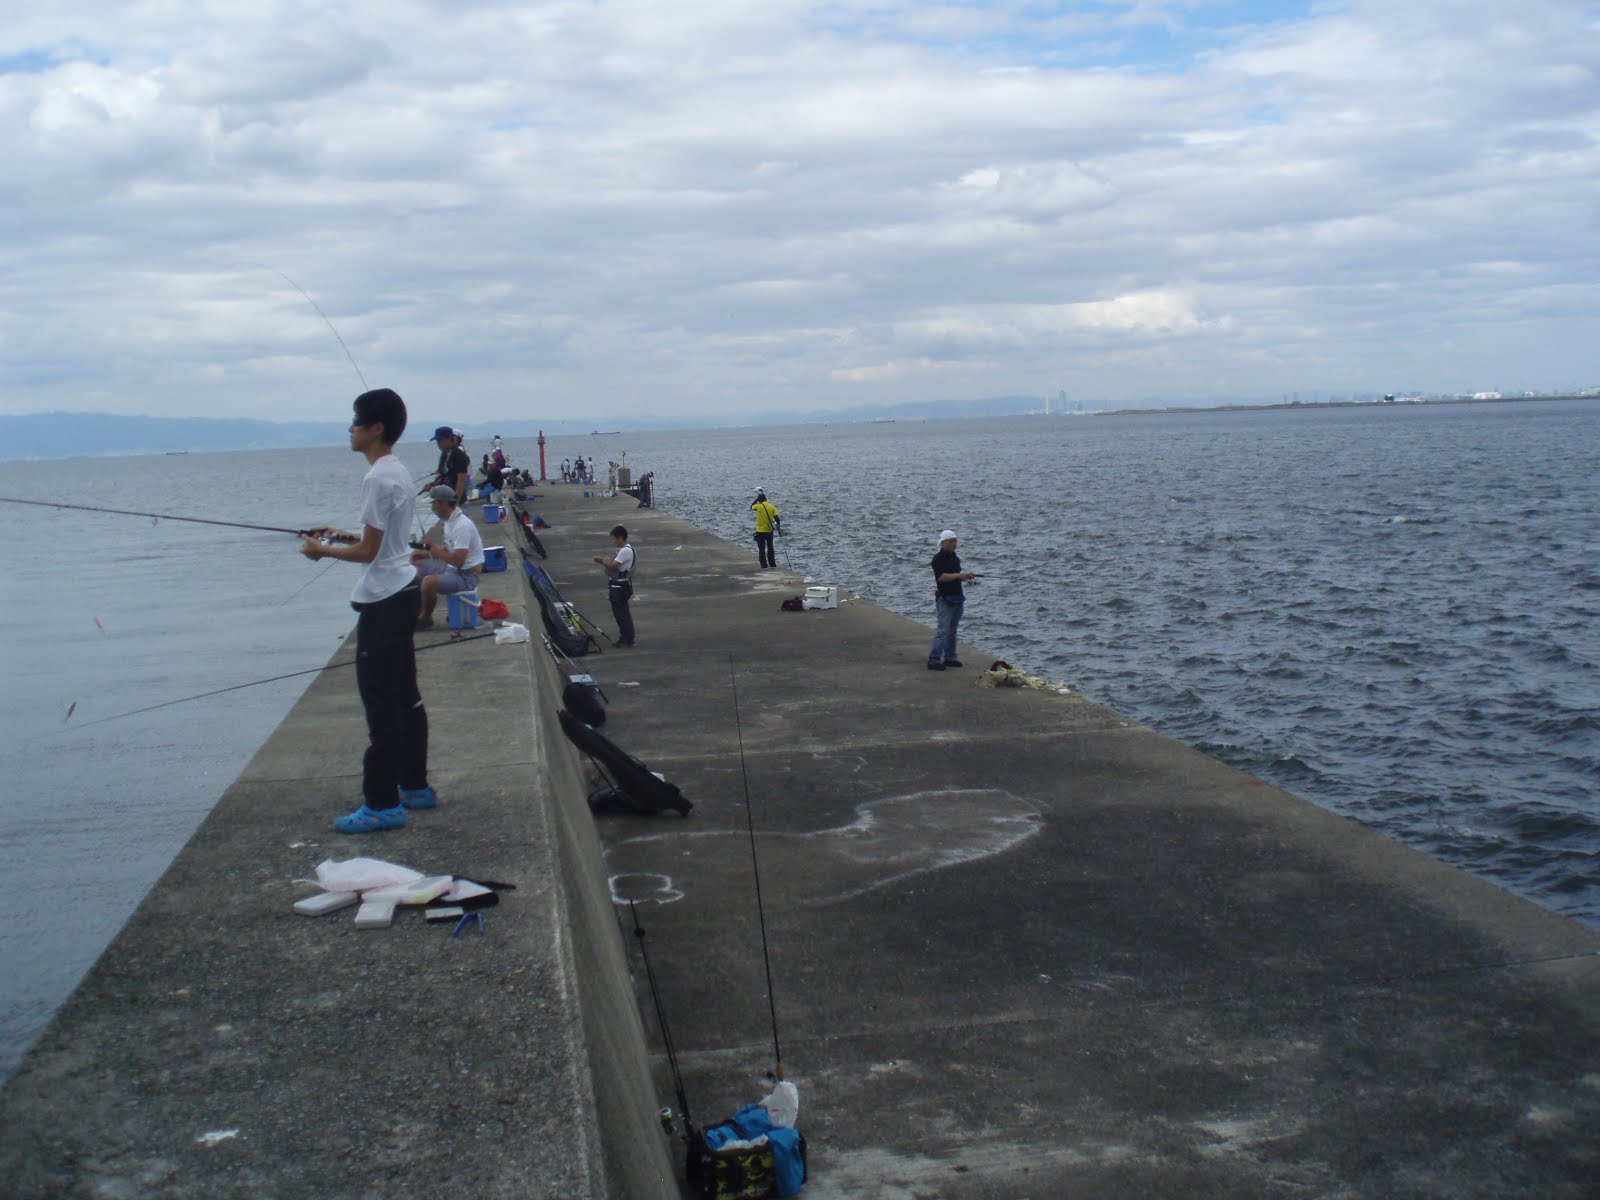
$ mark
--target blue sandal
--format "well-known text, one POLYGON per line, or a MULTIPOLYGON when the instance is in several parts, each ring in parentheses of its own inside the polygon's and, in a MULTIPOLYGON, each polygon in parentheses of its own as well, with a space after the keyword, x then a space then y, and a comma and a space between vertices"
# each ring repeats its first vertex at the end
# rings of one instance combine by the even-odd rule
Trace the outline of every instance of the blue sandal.
POLYGON ((349 834, 365 833, 394 828, 403 828, 406 822, 405 807, 398 805, 388 810, 374 810, 364 805, 356 811, 335 820, 334 827, 338 832, 349 834))
POLYGON ((436 806, 438 802, 438 798, 434 790, 430 785, 420 789, 399 788, 399 804, 406 809, 430 809, 436 806))

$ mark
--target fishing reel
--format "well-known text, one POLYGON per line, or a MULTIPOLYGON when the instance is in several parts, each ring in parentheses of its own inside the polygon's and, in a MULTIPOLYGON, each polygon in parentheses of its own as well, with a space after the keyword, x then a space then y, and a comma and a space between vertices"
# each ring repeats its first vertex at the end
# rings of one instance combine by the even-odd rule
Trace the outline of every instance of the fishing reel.
POLYGON ((359 542, 360 538, 355 535, 341 532, 324 527, 319 527, 313 529, 297 531, 297 535, 318 541, 324 545, 352 545, 359 542))

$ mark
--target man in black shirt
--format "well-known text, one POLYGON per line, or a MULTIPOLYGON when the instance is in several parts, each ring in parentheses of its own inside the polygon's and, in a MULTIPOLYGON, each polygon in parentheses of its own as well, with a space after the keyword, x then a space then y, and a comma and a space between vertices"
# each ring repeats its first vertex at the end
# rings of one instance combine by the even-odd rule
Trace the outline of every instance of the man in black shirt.
POLYGON ((438 485, 451 486, 456 492, 458 505, 465 502, 471 471, 470 459, 462 445, 462 434, 447 426, 437 428, 432 440, 439 445, 440 455, 435 477, 421 490, 425 492, 438 485))
POLYGON ((945 529, 939 535, 939 550, 930 563, 936 582, 936 631, 930 648, 927 666, 931 671, 964 666, 957 656, 957 630, 964 605, 963 582, 975 578, 975 573, 962 570, 959 558, 956 554, 957 536, 953 530, 945 529))

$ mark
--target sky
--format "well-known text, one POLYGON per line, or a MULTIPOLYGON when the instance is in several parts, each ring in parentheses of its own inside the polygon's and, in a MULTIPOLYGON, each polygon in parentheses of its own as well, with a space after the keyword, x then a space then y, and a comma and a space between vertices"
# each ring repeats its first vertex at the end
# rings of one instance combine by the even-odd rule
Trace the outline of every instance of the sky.
POLYGON ((0 412, 80 411, 289 420, 341 419, 363 386, 394 386, 412 405, 460 422, 556 417, 727 419, 1010 394, 1129 406, 1191 397, 1276 398, 1301 390, 1419 393, 1562 391, 1600 385, 1600 6, 1589 0, 1091 0, 919 3, 890 0, 563 0, 64 0, 9 8, 0 42, 0 412))

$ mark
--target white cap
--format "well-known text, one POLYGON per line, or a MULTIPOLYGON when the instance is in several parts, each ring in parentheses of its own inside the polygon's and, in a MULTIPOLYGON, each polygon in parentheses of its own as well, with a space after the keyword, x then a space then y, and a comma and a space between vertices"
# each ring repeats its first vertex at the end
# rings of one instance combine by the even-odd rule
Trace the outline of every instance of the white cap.
POLYGON ((954 530, 944 529, 939 534, 937 540, 940 543, 947 540, 956 539, 957 535, 954 530))

